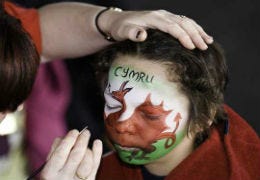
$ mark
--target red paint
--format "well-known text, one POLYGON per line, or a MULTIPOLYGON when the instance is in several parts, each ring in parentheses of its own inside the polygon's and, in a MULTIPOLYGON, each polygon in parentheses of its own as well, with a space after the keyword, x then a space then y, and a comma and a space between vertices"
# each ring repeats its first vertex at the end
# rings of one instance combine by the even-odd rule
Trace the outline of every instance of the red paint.
POLYGON ((177 124, 175 129, 173 132, 161 133, 168 128, 165 122, 166 118, 173 110, 165 111, 163 108, 163 101, 158 105, 153 105, 151 101, 151 94, 148 94, 144 102, 136 108, 131 117, 123 121, 118 121, 121 115, 125 112, 126 108, 124 97, 133 88, 125 88, 128 81, 125 81, 118 90, 111 93, 111 96, 122 104, 122 108, 120 111, 109 114, 105 119, 105 123, 106 129, 110 138, 113 141, 118 144, 125 147, 135 147, 140 148, 146 151, 150 151, 154 148, 150 145, 157 140, 164 138, 167 138, 172 141, 165 146, 170 145, 175 142, 175 132, 179 125, 181 117, 179 112, 174 119, 177 124))

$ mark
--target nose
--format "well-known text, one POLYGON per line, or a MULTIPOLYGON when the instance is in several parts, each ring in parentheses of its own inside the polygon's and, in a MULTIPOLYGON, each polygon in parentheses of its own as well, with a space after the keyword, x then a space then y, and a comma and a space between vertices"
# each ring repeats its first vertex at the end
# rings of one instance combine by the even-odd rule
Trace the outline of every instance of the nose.
POLYGON ((133 122, 131 120, 127 120, 125 121, 121 121, 117 122, 116 126, 115 128, 118 133, 123 134, 123 133, 134 134, 135 132, 135 128, 133 122))

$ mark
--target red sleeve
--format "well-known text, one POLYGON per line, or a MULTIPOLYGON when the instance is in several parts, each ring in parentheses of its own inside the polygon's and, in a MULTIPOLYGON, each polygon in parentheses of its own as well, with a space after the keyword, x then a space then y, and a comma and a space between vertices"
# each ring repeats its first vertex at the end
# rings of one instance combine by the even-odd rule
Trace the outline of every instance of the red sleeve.
POLYGON ((139 166, 132 166, 122 162, 123 161, 120 161, 115 152, 110 152, 108 153, 102 157, 102 159, 97 175, 96 179, 99 180, 143 180, 143 179, 141 172, 141 168, 140 170, 139 166))
POLYGON ((34 42, 39 53, 43 52, 42 51, 41 37, 39 19, 39 14, 37 10, 35 9, 26 9, 18 6, 10 2, 5 2, 4 5, 6 11, 11 15, 21 20, 22 24, 22 25, 26 31, 30 34, 34 42))

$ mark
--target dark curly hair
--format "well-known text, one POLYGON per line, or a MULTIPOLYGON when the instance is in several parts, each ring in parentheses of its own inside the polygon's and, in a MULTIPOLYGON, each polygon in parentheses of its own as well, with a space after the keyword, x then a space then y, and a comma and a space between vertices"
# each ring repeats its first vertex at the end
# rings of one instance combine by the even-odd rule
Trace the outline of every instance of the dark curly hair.
POLYGON ((226 114, 223 108, 224 98, 224 91, 226 87, 228 79, 228 71, 223 51, 217 43, 209 45, 208 49, 204 51, 197 49, 193 50, 189 50, 183 47, 178 40, 168 34, 155 30, 148 30, 148 38, 143 42, 133 42, 128 40, 114 44, 100 52, 97 57, 96 65, 98 74, 107 74, 110 65, 118 56, 127 55, 144 58, 151 61, 159 62, 166 65, 168 74, 169 81, 173 81, 180 84, 180 88, 184 94, 188 97, 191 104, 190 106, 189 119, 190 119, 189 126, 189 130, 192 132, 196 132, 196 144, 200 144, 202 142, 208 137, 211 124, 209 120, 216 124, 226 119, 226 114))

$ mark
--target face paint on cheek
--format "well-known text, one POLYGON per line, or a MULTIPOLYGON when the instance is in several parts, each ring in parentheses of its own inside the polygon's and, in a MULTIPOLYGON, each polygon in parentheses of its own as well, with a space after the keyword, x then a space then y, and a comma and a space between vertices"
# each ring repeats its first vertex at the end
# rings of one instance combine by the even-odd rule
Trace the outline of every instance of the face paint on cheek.
POLYGON ((149 163, 160 158, 164 156, 173 150, 182 140, 185 134, 185 129, 177 131, 179 127, 179 124, 181 120, 181 116, 180 113, 177 113, 173 121, 175 121, 176 125, 173 131, 171 132, 162 132, 158 137, 157 135, 156 139, 150 144, 148 152, 147 149, 135 148, 128 148, 122 147, 120 146, 121 145, 115 144, 115 148, 117 151, 120 158, 125 162, 130 164, 141 165, 149 163))
POLYGON ((144 102, 137 107, 131 117, 122 122, 117 122, 121 115, 126 109, 124 96, 133 88, 126 88, 126 84, 129 82, 123 82, 119 89, 116 91, 112 91, 111 96, 116 99, 122 104, 122 108, 118 111, 105 116, 105 124, 109 138, 111 139, 120 157, 124 162, 132 164, 145 164, 155 160, 165 155, 171 151, 175 146, 177 146, 183 137, 183 133, 181 132, 176 133, 180 122, 182 118, 180 113, 174 113, 175 117, 173 118, 170 116, 174 125, 174 129, 166 125, 166 119, 169 114, 171 114, 172 110, 165 111, 163 107, 163 101, 158 105, 154 105, 151 101, 151 94, 148 94, 144 102), (145 114, 145 117, 140 117, 139 114, 145 114), (172 129, 172 131, 167 131, 167 129, 172 129), (154 120, 146 120, 150 118, 154 120))
MULTIPOLYGON (((164 156, 173 150, 182 140, 186 131, 184 127, 187 117, 184 108, 178 108, 178 106, 184 102, 174 103, 167 101, 167 99, 175 100, 178 95, 170 95, 166 98, 155 94, 164 94, 168 89, 154 86, 152 81, 143 83, 145 86, 138 84, 142 83, 139 78, 125 81, 125 77, 128 79, 135 76, 129 76, 129 69, 118 66, 113 72, 117 74, 110 73, 109 84, 106 90, 105 97, 106 95, 105 124, 108 135, 120 157, 126 163, 139 165, 146 164, 164 156), (151 92, 154 92, 152 99, 151 97, 151 92), (125 115, 129 110, 132 112, 125 115), (165 92, 160 92, 161 88, 165 92), (120 75, 121 72, 121 77, 115 77, 120 75), (135 104, 134 108, 132 108, 133 104, 135 104), (168 110, 164 110, 166 106, 168 110), (185 117, 181 117, 183 113, 185 117), (165 106, 163 99, 165 99, 165 106)), ((169 89, 170 93, 173 89, 169 89)), ((156 80, 155 83, 159 83, 156 80)))
POLYGON ((121 160, 129 164, 140 165, 142 165, 147 164, 164 156, 173 150, 182 140, 184 136, 184 131, 180 131, 180 132, 176 134, 174 138, 165 138, 158 140, 151 145, 154 149, 153 151, 148 153, 141 149, 134 149, 128 148, 130 149, 123 148, 120 146, 116 144, 114 146, 121 160))

